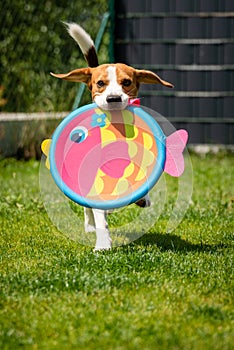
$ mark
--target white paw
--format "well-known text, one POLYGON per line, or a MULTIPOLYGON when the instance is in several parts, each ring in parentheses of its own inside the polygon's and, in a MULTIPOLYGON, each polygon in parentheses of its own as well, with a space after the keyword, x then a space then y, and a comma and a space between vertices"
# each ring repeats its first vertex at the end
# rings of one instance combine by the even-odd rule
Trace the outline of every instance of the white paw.
POLYGON ((101 241, 97 240, 94 250, 96 253, 96 251, 109 250, 112 248, 112 241, 109 237, 109 239, 104 241, 104 240, 101 241))
POLYGON ((95 231, 95 227, 93 225, 85 224, 84 229, 85 227, 85 231, 86 233, 93 232, 95 231))
POLYGON ((97 229, 96 231, 97 237, 96 244, 94 250, 94 251, 109 250, 112 248, 112 241, 109 235, 109 231, 101 229, 97 229))

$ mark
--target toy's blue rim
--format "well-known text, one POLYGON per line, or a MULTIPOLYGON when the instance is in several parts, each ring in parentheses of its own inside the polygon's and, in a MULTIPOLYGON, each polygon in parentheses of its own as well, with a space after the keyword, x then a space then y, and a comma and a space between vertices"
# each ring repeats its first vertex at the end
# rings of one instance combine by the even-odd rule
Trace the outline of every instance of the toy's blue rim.
POLYGON ((143 119, 152 131, 156 142, 158 151, 156 164, 147 181, 138 189, 131 194, 118 199, 102 201, 92 200, 79 195, 73 191, 64 183, 59 174, 56 164, 54 156, 58 139, 64 128, 69 122, 84 112, 91 109, 100 108, 94 103, 79 108, 71 112, 57 127, 53 135, 49 154, 50 164, 50 170, 53 178, 56 184, 63 193, 73 201, 83 206, 105 210, 119 208, 133 203, 145 196, 156 183, 163 172, 166 157, 165 142, 165 135, 156 121, 146 112, 142 108, 138 106, 131 105, 126 108, 143 119))

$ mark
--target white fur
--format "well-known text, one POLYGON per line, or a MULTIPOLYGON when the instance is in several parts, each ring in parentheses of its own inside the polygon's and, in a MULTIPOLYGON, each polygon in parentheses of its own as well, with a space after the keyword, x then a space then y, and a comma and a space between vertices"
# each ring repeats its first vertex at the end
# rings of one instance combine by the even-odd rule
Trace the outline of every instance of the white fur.
POLYGON ((80 48, 83 54, 86 54, 92 46, 94 46, 93 40, 91 38, 88 33, 86 33, 84 29, 82 27, 75 23, 66 23, 68 32, 71 37, 76 41, 80 48))
MULTIPOLYGON (((97 105, 102 109, 107 110, 121 110, 127 107, 129 96, 122 90, 122 86, 118 84, 116 72, 116 67, 110 65, 107 69, 109 83, 104 92, 95 96, 94 100, 97 105), (121 97, 121 102, 109 103, 109 105, 106 98, 111 95, 113 95, 121 97)), ((84 224, 86 232, 96 231, 96 240, 95 251, 111 249, 112 242, 108 228, 107 217, 107 211, 96 209, 84 208, 84 217, 85 221, 84 224)), ((90 36, 86 33, 82 27, 75 23, 66 23, 68 28, 68 32, 72 38, 76 41, 80 48, 83 54, 86 54, 89 50, 94 45, 93 41, 90 36)), ((150 205, 150 200, 147 194, 146 199, 147 206, 150 205)))
POLYGON ((108 228, 107 217, 106 219, 107 213, 107 211, 97 209, 85 208, 84 209, 85 227, 85 231, 87 232, 91 232, 96 231, 96 240, 95 251, 111 249, 112 243, 112 242, 108 228))
POLYGON ((101 109, 108 110, 120 110, 125 109, 128 104, 129 96, 123 91, 122 86, 118 84, 116 71, 116 67, 112 66, 108 66, 107 71, 109 83, 106 88, 104 92, 95 96, 94 101, 101 109), (121 102, 116 102, 108 103, 107 101, 107 97, 112 95, 118 96, 121 98, 121 102))

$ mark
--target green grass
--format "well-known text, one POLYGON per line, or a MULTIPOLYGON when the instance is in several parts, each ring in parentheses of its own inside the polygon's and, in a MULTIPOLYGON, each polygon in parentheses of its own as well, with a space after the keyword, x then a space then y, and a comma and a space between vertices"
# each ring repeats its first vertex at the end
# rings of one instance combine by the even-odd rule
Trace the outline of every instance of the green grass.
MULTIPOLYGON (((194 187, 192 202, 181 224, 169 235, 162 229, 168 216, 169 201, 155 226, 144 236, 128 245, 115 248, 110 252, 93 253, 92 248, 83 246, 61 233, 52 225, 43 206, 38 183, 39 163, 35 161, 25 162, 18 162, 14 160, 0 160, 0 219, 1 245, 0 262, 0 348, 4 350, 27 349, 59 350, 64 349, 106 350, 167 349, 232 350, 234 341, 233 302, 233 210, 234 190, 233 185, 234 159, 233 155, 220 155, 201 158, 193 155, 194 187)), ((169 186, 172 200, 176 194, 173 178, 169 186)))

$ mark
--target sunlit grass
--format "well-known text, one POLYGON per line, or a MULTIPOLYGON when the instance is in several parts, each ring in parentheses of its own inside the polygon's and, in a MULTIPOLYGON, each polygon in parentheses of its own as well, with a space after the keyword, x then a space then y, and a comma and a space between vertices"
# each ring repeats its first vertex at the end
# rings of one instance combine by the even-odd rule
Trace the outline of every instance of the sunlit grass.
MULTIPOLYGON (((92 248, 83 246, 59 232, 51 223, 44 208, 40 195, 38 179, 39 163, 34 161, 27 162, 18 162, 14 160, 1 160, 0 165, 0 225, 1 229, 0 278, 0 349, 18 349, 116 349, 120 350, 131 349, 178 349, 231 350, 234 342, 233 303, 233 179, 234 157, 229 155, 201 157, 192 156, 194 176, 194 190, 191 204, 182 222, 173 233, 167 234, 159 228, 166 226, 167 212, 162 213, 157 223, 146 235, 128 245, 116 248, 108 252, 94 253, 92 248)), ((114 226, 118 224, 115 218, 114 226)))

